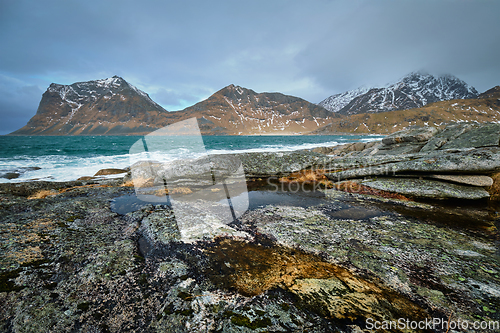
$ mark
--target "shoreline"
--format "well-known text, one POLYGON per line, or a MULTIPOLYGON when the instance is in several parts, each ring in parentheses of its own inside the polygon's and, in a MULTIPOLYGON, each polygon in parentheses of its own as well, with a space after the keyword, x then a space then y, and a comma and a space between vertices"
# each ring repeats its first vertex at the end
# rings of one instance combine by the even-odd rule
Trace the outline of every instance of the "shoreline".
MULTIPOLYGON (((62 174, 73 174, 73 180, 83 176, 92 176, 99 170, 105 168, 124 168, 128 166, 129 149, 136 137, 115 136, 103 138, 97 137, 65 137, 55 143, 49 142, 45 151, 35 151, 19 149, 19 153, 13 153, 16 145, 30 147, 30 143, 37 138, 31 137, 19 137, 20 142, 5 137, 7 150, 4 156, 11 156, 12 161, 7 161, 8 157, 3 158, 0 174, 0 182, 12 182, 27 181, 37 179, 52 181, 49 177, 53 177, 57 180, 72 180, 62 174), (112 147, 121 147, 117 150, 99 148, 96 156, 85 152, 85 147, 91 145, 104 145, 112 147), (66 156, 65 150, 70 150, 70 154, 66 156), (26 154, 23 159, 19 154, 26 154), (16 178, 25 178, 20 181, 16 178), (39 155, 45 152, 47 155, 39 155), (65 167, 57 170, 61 166, 65 167)), ((272 140, 267 137, 249 136, 239 137, 233 145, 231 137, 219 136, 209 140, 206 147, 209 154, 233 153, 242 153, 254 151, 286 151, 306 149, 311 149, 315 147, 332 146, 331 138, 341 144, 345 141, 352 141, 359 138, 357 141, 375 140, 381 137, 361 136, 355 138, 345 136, 307 139, 301 140, 302 137, 278 136, 272 140), (251 143, 257 139, 257 143, 251 143)), ((176 153, 173 149, 172 154, 168 153, 166 158, 181 159, 180 152, 176 153)), ((45 140, 39 139, 42 143, 50 140, 46 138, 45 140)), ((34 148, 38 144, 33 144, 34 148)))
MULTIPOLYGON (((371 145, 359 142, 346 145, 332 155, 306 151, 243 154, 239 156, 244 167, 251 207, 236 220, 226 225, 217 214, 207 214, 203 201, 192 206, 199 211, 188 228, 179 218, 182 214, 163 203, 136 204, 128 200, 135 195, 128 176, 118 179, 55 183, 37 182, 0 185, 0 203, 4 212, 0 235, 0 301, 8 306, 0 315, 0 327, 23 326, 25 313, 31 315, 30 328, 36 330, 105 327, 112 329, 199 331, 221 327, 233 331, 245 328, 257 331, 272 330, 282 327, 304 330, 314 326, 318 332, 357 332, 367 329, 368 320, 382 320, 443 318, 447 320, 500 322, 500 223, 496 201, 490 198, 472 199, 466 196, 482 194, 498 182, 489 168, 500 168, 500 148, 490 146, 471 149, 432 150, 428 152, 412 152, 417 144, 420 150, 444 132, 412 131, 386 137, 382 142, 371 145), (409 190, 404 186, 396 186, 402 178, 404 185, 413 182, 432 185, 434 198, 424 188, 410 194, 392 194, 409 190), (450 177, 450 170, 471 170, 466 178, 431 178, 440 174, 445 166, 450 177), (489 179, 495 183, 491 186, 484 186, 489 179), (387 165, 392 166, 389 174, 385 173, 387 165), (474 164, 466 164, 472 155, 474 164)), ((200 165, 195 164, 185 178, 198 179, 200 165)), ((492 197, 497 193, 491 188, 487 194, 492 197)), ((492 129, 479 128, 482 134, 492 129)))
MULTIPOLYGON (((300 134, 296 133, 290 134, 282 133, 280 134, 276 133, 262 134, 247 134, 243 135, 235 134, 213 134, 205 133, 201 135, 206 136, 335 136, 339 135, 340 136, 386 136, 390 134, 384 133, 379 134, 377 133, 360 133, 342 132, 338 132, 330 134, 308 134, 310 133, 300 134)), ((134 134, 118 135, 34 135, 28 135, 6 134, 0 135, 0 136, 19 137, 115 137, 144 136, 149 134, 152 132, 145 132, 143 133, 134 134)), ((175 136, 184 136, 176 134, 175 136)))

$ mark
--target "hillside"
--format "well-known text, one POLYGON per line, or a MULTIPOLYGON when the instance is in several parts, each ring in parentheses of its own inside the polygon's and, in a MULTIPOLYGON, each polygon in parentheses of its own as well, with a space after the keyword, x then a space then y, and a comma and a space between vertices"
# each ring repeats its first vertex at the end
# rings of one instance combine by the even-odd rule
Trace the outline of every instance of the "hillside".
POLYGON ((183 117, 198 117, 202 134, 233 134, 237 135, 268 134, 305 134, 325 124, 337 116, 332 114, 323 108, 299 98, 278 93, 257 93, 252 90, 233 85, 229 85, 215 93, 207 99, 187 108, 180 112, 184 113, 183 117))
POLYGON ((106 79, 75 83, 70 85, 51 84, 43 95, 36 113, 23 128, 10 134, 15 135, 103 135, 146 133, 151 131, 151 125, 162 119, 168 112, 153 101, 148 95, 127 82, 118 76, 106 79))
POLYGON ((447 101, 443 101, 432 103, 423 107, 406 110, 391 111, 375 113, 356 114, 339 119, 335 119, 329 124, 312 132, 311 134, 332 134, 341 132, 344 133, 362 133, 383 134, 392 133, 411 126, 418 126, 433 125, 441 128, 450 123, 469 122, 500 122, 500 85, 472 99, 458 99, 447 101))

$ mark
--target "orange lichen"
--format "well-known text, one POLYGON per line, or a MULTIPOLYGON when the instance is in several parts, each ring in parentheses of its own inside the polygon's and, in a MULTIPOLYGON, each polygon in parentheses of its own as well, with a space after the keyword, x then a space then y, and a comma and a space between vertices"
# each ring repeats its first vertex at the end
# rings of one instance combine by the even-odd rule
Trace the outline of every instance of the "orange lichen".
POLYGON ((486 188, 486 189, 490 195, 490 200, 495 201, 499 201, 500 199, 500 173, 496 173, 489 176, 493 179, 493 185, 489 187, 486 188))
POLYGON ((323 169, 312 169, 308 170, 302 170, 298 172, 295 172, 287 176, 279 178, 281 182, 297 182, 301 183, 314 182, 318 182, 322 180, 328 180, 324 174, 325 174, 325 170, 323 169))
POLYGON ((333 183, 325 175, 325 173, 330 171, 323 169, 309 169, 307 170, 302 170, 280 178, 279 180, 280 182, 291 183, 317 184, 318 183, 327 188, 333 187, 333 183))
POLYGON ((238 240, 226 239, 219 239, 211 246, 205 249, 204 253, 209 257, 210 266, 206 272, 210 280, 217 286, 236 290, 243 295, 254 296, 274 288, 282 288, 296 295, 302 305, 318 312, 327 317, 353 320, 364 317, 368 314, 371 318, 398 318, 399 313, 407 313, 416 318, 424 318, 428 316, 420 307, 384 286, 380 281, 364 279, 355 275, 347 269, 324 260, 320 256, 304 252, 300 250, 281 246, 265 246, 238 240))
POLYGON ((385 198, 396 199, 409 201, 410 199, 400 194, 376 189, 363 185, 358 182, 352 181, 343 181, 345 182, 338 183, 334 185, 335 189, 346 192, 353 193, 378 196, 385 198))
POLYGON ((59 194, 59 192, 52 190, 41 190, 36 193, 32 195, 28 196, 28 199, 43 199, 49 196, 53 196, 59 194))
POLYGON ((194 192, 189 188, 187 187, 177 187, 179 188, 175 188, 170 191, 167 188, 157 189, 153 191, 153 194, 160 197, 165 195, 172 194, 190 194, 194 192))

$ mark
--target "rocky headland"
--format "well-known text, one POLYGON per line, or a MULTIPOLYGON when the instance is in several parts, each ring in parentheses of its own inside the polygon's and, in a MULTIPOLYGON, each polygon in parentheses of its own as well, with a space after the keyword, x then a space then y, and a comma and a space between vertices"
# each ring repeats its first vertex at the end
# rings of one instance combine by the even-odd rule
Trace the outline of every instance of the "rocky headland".
MULTIPOLYGON (((363 142, 309 151, 238 154, 247 180, 250 209, 230 224, 218 227, 217 215, 199 215, 199 228, 181 231, 170 205, 145 203, 136 199, 130 170, 101 171, 99 175, 72 182, 31 182, 0 185, 1 227, 0 238, 0 330, 7 332, 134 332, 368 332, 367 319, 424 321, 439 317, 443 322, 500 321, 500 285, 498 197, 500 162, 500 124, 458 124, 441 129, 429 127, 411 129, 395 133, 378 142, 363 142), (101 175, 123 172, 124 178, 106 179, 101 175), (209 233, 204 225, 213 226, 209 233)), ((167 172, 159 165, 148 164, 142 175, 145 183, 167 172)), ((184 193, 196 191, 196 182, 188 183, 184 193)), ((193 176, 200 173, 194 162, 189 169, 193 176)), ((448 332, 440 326, 429 331, 448 332)), ((224 156, 216 156, 215 160, 228 161, 224 156)))

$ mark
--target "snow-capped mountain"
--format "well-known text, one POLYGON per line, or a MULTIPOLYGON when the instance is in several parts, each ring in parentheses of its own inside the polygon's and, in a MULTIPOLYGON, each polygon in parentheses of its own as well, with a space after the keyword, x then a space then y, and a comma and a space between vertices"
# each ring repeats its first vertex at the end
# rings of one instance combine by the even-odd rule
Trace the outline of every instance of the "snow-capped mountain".
POLYGON ((327 98, 319 103, 317 104, 332 112, 338 112, 347 105, 355 98, 368 92, 370 90, 365 87, 360 87, 360 88, 333 95, 327 98))
POLYGON ((156 116, 168 113, 145 93, 118 76, 114 76, 110 78, 76 83, 69 85, 64 85, 52 83, 43 95, 35 116, 31 118, 27 125, 12 134, 27 135, 59 135, 90 134, 94 135, 105 134, 123 134, 129 132, 150 132, 149 125, 156 116))
POLYGON ((344 115, 348 115, 362 113, 370 113, 397 110, 402 110, 421 107, 434 102, 455 99, 465 99, 474 98, 478 96, 476 89, 470 86, 463 81, 451 75, 445 75, 436 77, 431 74, 416 72, 408 75, 397 82, 381 88, 374 88, 367 90, 362 88, 331 96, 318 104, 331 111, 344 115))
POLYGON ((463 99, 458 99, 434 102, 422 107, 411 109, 387 111, 388 112, 363 113, 341 116, 340 121, 336 118, 328 124, 310 133, 328 135, 342 133, 368 133, 387 134, 412 127, 417 126, 431 126, 443 128, 450 124, 463 123, 467 123, 476 124, 489 122, 496 123, 500 123, 500 86, 497 86, 479 95, 477 98, 463 99))
POLYGON ((71 85, 63 85, 52 83, 47 90, 48 92, 58 94, 60 97, 62 102, 74 106, 75 111, 85 103, 93 103, 103 96, 108 99, 118 94, 136 93, 142 97, 154 107, 157 108, 162 108, 150 98, 148 94, 140 90, 123 79, 117 76, 113 76, 113 77, 105 79, 83 82, 78 82, 71 85), (127 90, 132 90, 131 92, 127 92, 127 90))

